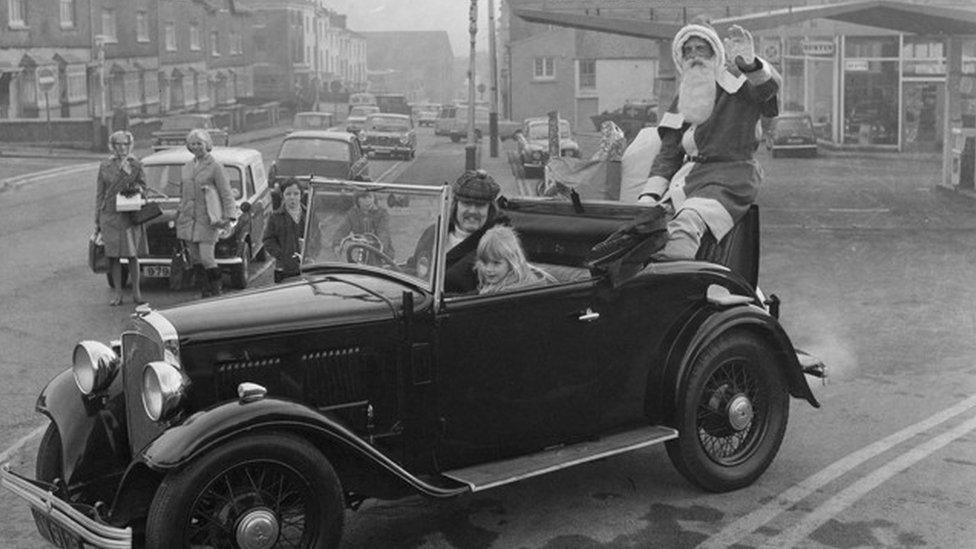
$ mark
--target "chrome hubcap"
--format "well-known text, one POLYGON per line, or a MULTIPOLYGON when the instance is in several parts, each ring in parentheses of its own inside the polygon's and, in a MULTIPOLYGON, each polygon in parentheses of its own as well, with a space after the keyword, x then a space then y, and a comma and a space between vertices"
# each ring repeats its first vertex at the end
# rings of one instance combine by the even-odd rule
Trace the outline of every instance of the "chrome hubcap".
POLYGON ((741 393, 732 398, 727 407, 727 415, 729 423, 734 430, 741 431, 748 427, 754 416, 754 411, 750 399, 741 393))
POLYGON ((236 528, 236 539, 240 549, 267 549, 272 547, 277 540, 279 533, 279 524, 277 518, 269 509, 259 508, 250 511, 241 517, 236 528))

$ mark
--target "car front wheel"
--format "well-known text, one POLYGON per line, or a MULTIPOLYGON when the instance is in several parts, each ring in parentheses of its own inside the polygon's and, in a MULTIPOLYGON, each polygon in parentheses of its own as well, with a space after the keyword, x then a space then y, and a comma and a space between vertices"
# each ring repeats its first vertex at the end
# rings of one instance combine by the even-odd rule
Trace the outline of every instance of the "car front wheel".
POLYGON ((165 477, 151 504, 146 527, 146 548, 226 547, 270 548, 275 547, 336 548, 340 540, 344 512, 341 488, 335 471, 326 459, 307 441, 292 436, 261 434, 239 438, 204 456, 185 468, 165 477))
POLYGON ((706 347, 695 360, 682 387, 675 422, 679 437, 666 443, 667 452, 676 469, 691 482, 708 491, 723 492, 740 489, 753 483, 768 467, 778 451, 784 436, 789 414, 789 396, 772 352, 761 338, 747 332, 735 331, 721 336, 706 347))

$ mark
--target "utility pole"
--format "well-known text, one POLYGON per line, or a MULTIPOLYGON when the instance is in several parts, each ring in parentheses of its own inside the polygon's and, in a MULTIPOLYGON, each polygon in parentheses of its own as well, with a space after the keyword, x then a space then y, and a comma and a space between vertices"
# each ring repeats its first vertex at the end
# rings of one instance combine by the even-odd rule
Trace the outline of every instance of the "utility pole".
POLYGON ((477 0, 471 0, 470 5, 469 24, 470 44, 468 79, 468 103, 467 107, 468 115, 467 142, 465 149, 465 170, 477 170, 476 155, 475 126, 475 88, 476 66, 476 45, 477 23, 477 0))
POLYGON ((99 133, 98 140, 101 147, 108 147, 107 140, 103 143, 101 143, 102 138, 107 136, 106 115, 106 101, 105 78, 105 46, 106 38, 104 34, 95 35, 95 39, 97 50, 97 54, 100 101, 99 133))
POLYGON ((498 72, 496 46, 496 36, 495 21, 494 0, 488 0, 489 40, 490 76, 491 83, 490 92, 489 130, 490 138, 490 158, 497 158, 499 141, 498 130, 498 72))

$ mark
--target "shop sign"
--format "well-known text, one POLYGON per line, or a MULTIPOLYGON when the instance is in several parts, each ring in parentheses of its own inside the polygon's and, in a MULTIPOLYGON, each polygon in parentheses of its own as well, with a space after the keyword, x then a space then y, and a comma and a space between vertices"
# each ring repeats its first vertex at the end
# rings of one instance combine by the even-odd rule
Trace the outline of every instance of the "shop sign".
POLYGON ((804 54, 808 56, 832 56, 834 53, 834 42, 829 40, 805 40, 801 43, 801 47, 804 54))
POLYGON ((848 72, 865 72, 869 71, 869 61, 862 59, 846 59, 845 62, 845 70, 848 72))

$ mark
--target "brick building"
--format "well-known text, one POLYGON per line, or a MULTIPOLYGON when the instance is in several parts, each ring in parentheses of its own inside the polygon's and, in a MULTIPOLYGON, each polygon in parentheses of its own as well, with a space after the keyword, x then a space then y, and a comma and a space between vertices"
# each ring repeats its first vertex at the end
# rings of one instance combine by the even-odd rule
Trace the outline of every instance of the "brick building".
POLYGON ((156 5, 155 0, 92 0, 93 42, 96 46, 96 64, 99 60, 98 47, 102 49, 105 66, 98 66, 93 73, 91 86, 95 116, 100 116, 104 110, 106 115, 121 107, 130 113, 147 114, 159 112, 157 37, 158 33, 156 5))

